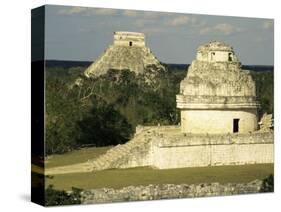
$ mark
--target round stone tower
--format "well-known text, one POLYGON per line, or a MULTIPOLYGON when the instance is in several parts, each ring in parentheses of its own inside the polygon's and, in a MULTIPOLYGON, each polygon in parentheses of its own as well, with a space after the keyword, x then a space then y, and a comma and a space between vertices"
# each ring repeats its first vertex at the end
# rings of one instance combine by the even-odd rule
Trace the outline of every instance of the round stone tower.
POLYGON ((222 133, 245 133, 257 130, 257 110, 258 104, 256 98, 256 89, 255 84, 249 72, 241 69, 241 64, 235 54, 232 47, 222 42, 214 41, 198 47, 196 58, 192 63, 188 69, 187 75, 180 85, 180 93, 177 97, 177 106, 181 111, 181 124, 182 132, 187 133, 207 133, 211 134, 222 133))

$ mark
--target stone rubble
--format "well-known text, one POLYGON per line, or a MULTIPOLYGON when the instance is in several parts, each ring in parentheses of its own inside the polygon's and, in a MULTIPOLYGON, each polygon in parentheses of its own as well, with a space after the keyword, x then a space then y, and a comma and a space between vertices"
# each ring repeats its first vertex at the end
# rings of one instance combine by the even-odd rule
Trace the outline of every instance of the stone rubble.
POLYGON ((154 200, 180 198, 206 197, 215 196, 221 196, 241 194, 249 194, 261 192, 260 191, 262 184, 262 180, 257 180, 247 183, 233 183, 221 184, 217 183, 187 184, 181 184, 177 185, 173 184, 166 184, 158 185, 152 184, 145 186, 130 186, 119 189, 107 188, 96 189, 86 190, 81 192, 81 200, 83 204, 102 203, 121 202, 125 201, 154 200))
POLYGON ((263 132, 269 132, 273 130, 273 116, 274 115, 270 114, 265 113, 262 117, 260 123, 259 121, 260 131, 263 132))

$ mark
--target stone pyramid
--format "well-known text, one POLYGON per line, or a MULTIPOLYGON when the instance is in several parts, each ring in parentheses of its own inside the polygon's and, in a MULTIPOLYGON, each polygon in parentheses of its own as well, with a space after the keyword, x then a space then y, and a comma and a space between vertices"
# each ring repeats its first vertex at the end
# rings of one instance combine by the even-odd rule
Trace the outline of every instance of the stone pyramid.
POLYGON ((165 68, 153 54, 149 48, 145 46, 145 37, 143 33, 129 32, 115 32, 113 45, 110 45, 99 58, 86 69, 84 73, 87 78, 94 78, 106 74, 110 70, 128 70, 132 71, 136 73, 136 75, 145 74, 146 71, 149 70, 153 72, 159 72, 165 70, 165 68))

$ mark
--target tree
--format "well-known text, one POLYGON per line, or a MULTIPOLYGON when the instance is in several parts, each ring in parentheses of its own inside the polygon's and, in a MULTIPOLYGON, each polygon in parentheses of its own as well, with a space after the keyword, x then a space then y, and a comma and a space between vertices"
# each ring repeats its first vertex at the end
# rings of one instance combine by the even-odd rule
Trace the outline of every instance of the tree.
POLYGON ((79 144, 91 144, 96 146, 100 146, 115 145, 124 143, 129 140, 132 130, 131 125, 127 122, 126 118, 122 116, 119 112, 114 109, 113 105, 106 105, 105 102, 102 106, 102 101, 92 97, 94 102, 93 101, 93 106, 90 113, 82 120, 78 122, 79 128, 81 132, 81 136, 78 140, 79 144), (99 102, 96 105, 95 102, 99 102))
POLYGON ((271 173, 268 177, 263 180, 262 186, 260 190, 260 192, 274 192, 274 177, 271 173))

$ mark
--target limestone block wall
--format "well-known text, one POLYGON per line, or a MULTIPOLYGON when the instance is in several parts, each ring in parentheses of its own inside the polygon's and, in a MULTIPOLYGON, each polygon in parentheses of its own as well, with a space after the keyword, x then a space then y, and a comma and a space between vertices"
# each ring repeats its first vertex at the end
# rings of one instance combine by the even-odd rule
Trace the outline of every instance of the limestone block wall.
POLYGON ((208 166, 231 165, 256 164, 257 163, 274 163, 273 133, 254 133, 252 134, 241 134, 235 135, 231 134, 227 135, 197 135, 175 136, 166 137, 157 142, 157 138, 153 141, 154 145, 152 151, 152 162, 154 166, 160 169, 178 168, 187 167, 201 167, 208 166))
POLYGON ((243 133, 247 133, 251 131, 255 131, 257 128, 257 113, 256 109, 231 110, 224 109, 220 110, 194 110, 181 110, 181 116, 182 132, 187 133, 200 133, 198 134, 205 133, 213 134, 222 133, 233 133, 234 119, 239 119, 238 124, 238 132, 243 133))

